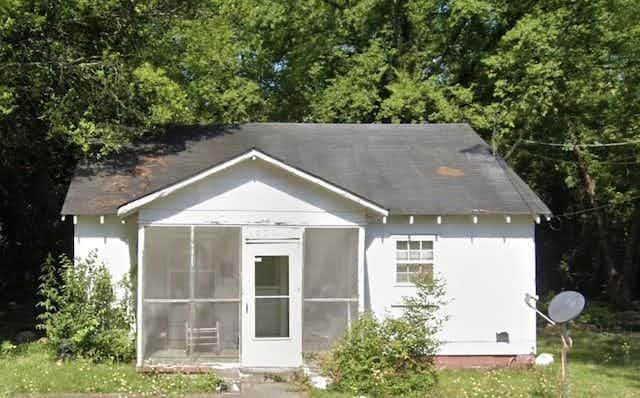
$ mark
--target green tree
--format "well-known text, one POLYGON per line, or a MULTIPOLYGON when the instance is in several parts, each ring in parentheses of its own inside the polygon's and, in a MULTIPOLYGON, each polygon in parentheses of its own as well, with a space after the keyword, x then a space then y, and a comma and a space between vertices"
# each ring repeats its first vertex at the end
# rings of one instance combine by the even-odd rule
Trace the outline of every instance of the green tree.
POLYGON ((62 227, 57 214, 75 163, 81 157, 99 158, 149 135, 163 134, 167 125, 272 121, 429 123, 434 122, 470 122, 534 188, 557 214, 583 212, 585 216, 568 216, 552 222, 561 232, 547 231, 561 253, 544 270, 561 267, 564 273, 558 287, 573 287, 627 306, 640 292, 640 186, 638 145, 600 146, 593 145, 639 141, 640 13, 633 0, 560 1, 448 0, 235 0, 150 0, 146 2, 81 0, 8 0, 0 4, 0 255, 11 263, 28 265, 0 271, 0 286, 4 293, 9 285, 31 297, 37 285, 38 268, 48 253, 62 251, 62 227))
POLYGON ((584 217, 565 224, 563 260, 575 282, 586 279, 584 286, 595 295, 605 290, 612 301, 621 304, 629 301, 633 286, 638 286, 639 232, 637 199, 639 192, 638 145, 598 146, 614 142, 637 142, 640 138, 639 121, 638 50, 636 44, 640 42, 640 32, 637 28, 640 15, 629 1, 609 2, 575 2, 570 4, 551 2, 538 4, 504 36, 495 53, 484 59, 494 86, 493 102, 500 111, 498 137, 502 148, 516 147, 512 161, 543 193, 552 206, 563 211, 587 211, 584 217), (529 143, 527 139, 555 145, 529 143))

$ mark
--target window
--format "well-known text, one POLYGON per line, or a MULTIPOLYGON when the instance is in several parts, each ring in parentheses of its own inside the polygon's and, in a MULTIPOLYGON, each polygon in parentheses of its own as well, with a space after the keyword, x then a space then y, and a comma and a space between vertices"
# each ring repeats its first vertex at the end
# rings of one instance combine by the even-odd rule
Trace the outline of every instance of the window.
POLYGON ((418 275, 425 273, 431 276, 433 272, 433 240, 417 239, 413 240, 405 238, 396 240, 396 253, 395 257, 396 267, 396 283, 407 284, 413 283, 418 275))

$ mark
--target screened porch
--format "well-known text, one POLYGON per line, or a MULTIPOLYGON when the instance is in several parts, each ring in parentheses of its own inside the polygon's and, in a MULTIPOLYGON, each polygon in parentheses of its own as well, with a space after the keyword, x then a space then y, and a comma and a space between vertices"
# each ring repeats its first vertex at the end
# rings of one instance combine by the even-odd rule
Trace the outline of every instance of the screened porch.
MULTIPOLYGON (((139 273, 139 335, 138 364, 142 366, 183 365, 203 366, 224 363, 241 363, 243 324, 242 265, 245 246, 242 227, 210 226, 147 226, 142 229, 143 243, 139 273)), ((359 313, 359 250, 363 247, 359 229, 355 228, 305 228, 300 244, 302 248, 301 313, 301 352, 324 351, 332 346, 343 334, 359 313)), ((288 302, 283 305, 262 307, 255 315, 255 322, 267 325, 275 320, 294 318, 288 302)), ((283 278, 270 273, 265 264, 256 263, 255 284, 263 287, 283 278)), ((287 280, 287 286, 296 286, 287 280)))

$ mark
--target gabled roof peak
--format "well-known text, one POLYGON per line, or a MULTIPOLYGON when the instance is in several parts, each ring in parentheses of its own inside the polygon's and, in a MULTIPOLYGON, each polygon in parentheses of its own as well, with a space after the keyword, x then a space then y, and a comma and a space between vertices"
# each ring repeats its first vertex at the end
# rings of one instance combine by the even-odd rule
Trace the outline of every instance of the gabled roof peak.
POLYGON ((248 151, 223 162, 214 165, 189 177, 163 188, 157 190, 120 206, 117 211, 117 216, 126 216, 136 211, 141 207, 206 178, 244 161, 259 159, 263 161, 293 174, 307 181, 320 186, 344 198, 376 212, 383 216, 388 216, 388 210, 370 201, 309 173, 305 171, 292 166, 265 153, 254 147, 248 151))

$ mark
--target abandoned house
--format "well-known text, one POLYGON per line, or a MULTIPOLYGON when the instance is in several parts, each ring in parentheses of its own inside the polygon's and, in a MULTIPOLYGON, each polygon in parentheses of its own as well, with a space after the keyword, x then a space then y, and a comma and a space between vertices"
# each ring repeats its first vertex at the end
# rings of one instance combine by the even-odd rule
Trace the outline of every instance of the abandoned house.
POLYGON ((326 350, 340 338, 361 311, 370 311, 381 317, 399 315, 402 310, 402 298, 414 293, 413 276, 426 272, 443 278, 449 300, 442 337, 441 360, 452 361, 512 360, 531 357, 536 351, 536 313, 524 302, 527 294, 536 295, 534 223, 551 213, 542 201, 467 124, 433 124, 419 125, 260 123, 221 127, 174 127, 165 136, 136 144, 102 160, 80 163, 69 188, 61 214, 74 223, 74 255, 79 259, 94 251, 116 281, 131 273, 137 285, 137 366, 142 369, 158 366, 203 367, 227 364, 245 367, 300 367, 304 353, 326 350))

